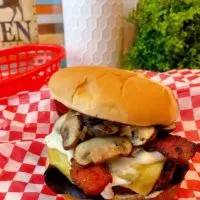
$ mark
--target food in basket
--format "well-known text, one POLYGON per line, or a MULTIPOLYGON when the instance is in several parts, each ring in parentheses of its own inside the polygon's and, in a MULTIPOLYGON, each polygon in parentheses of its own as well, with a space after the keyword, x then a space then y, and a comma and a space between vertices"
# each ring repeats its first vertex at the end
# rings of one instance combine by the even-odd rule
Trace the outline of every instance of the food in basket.
POLYGON ((112 68, 102 67, 79 67, 62 69, 54 74, 49 81, 49 87, 53 98, 58 102, 60 117, 56 122, 52 132, 44 139, 48 149, 48 166, 44 176, 47 184, 55 193, 67 195, 65 199, 123 199, 127 200, 144 199, 172 199, 176 194, 178 187, 189 169, 189 165, 188 161, 193 157, 196 151, 196 145, 182 137, 176 136, 170 134, 175 127, 175 121, 177 117, 178 111, 177 103, 172 91, 167 87, 158 82, 154 82, 141 73, 112 68), (63 105, 69 108, 68 111, 63 105))

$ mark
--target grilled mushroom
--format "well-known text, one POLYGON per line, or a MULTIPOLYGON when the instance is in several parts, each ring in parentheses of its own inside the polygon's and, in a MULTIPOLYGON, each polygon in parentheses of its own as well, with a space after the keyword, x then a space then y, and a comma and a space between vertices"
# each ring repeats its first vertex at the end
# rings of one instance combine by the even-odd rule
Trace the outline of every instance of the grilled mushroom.
POLYGON ((63 138, 63 145, 66 150, 73 148, 77 145, 78 142, 80 137, 81 131, 80 132, 81 123, 78 116, 78 113, 74 111, 71 110, 67 112, 64 117, 65 117, 65 121, 64 122, 60 127, 60 132, 63 138))
POLYGON ((120 131, 120 136, 126 136, 131 137, 132 136, 132 132, 134 128, 132 126, 126 125, 127 126, 123 126, 121 127, 119 133, 120 131))
POLYGON ((95 125, 96 126, 90 126, 86 127, 88 128, 88 134, 92 136, 100 137, 112 135, 117 133, 119 129, 115 124, 114 126, 114 123, 108 121, 104 121, 103 123, 95 125))
POLYGON ((100 137, 102 137, 112 135, 117 133, 119 129, 117 125, 113 122, 97 118, 88 116, 83 114, 80 115, 81 121, 82 121, 84 126, 87 127, 87 134, 91 136, 100 137))
POLYGON ((121 137, 117 137, 113 136, 114 137, 98 138, 93 138, 84 142, 81 143, 76 147, 75 152, 75 161, 81 165, 87 165, 91 163, 100 163, 104 162, 104 161, 120 155, 128 156, 131 153, 132 149, 132 145, 128 138, 121 137))
POLYGON ((131 138, 131 141, 134 146, 139 146, 143 145, 148 141, 152 139, 156 134, 156 130, 155 127, 151 126, 152 127, 136 127, 134 130, 133 134, 131 138))

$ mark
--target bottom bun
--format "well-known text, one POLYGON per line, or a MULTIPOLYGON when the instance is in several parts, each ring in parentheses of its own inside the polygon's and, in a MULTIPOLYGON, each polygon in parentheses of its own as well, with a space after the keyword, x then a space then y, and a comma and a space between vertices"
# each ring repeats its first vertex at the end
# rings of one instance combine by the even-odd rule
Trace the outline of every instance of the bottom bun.
POLYGON ((63 195, 61 196, 65 199, 63 200, 78 200, 70 195, 63 195))
POLYGON ((177 191, 179 187, 179 185, 175 185, 171 187, 159 193, 160 194, 153 196, 155 195, 149 195, 146 197, 139 195, 135 194, 137 195, 114 195, 116 196, 112 199, 115 200, 147 200, 145 199, 152 200, 172 200, 176 197, 177 191))
MULTIPOLYGON (((115 195, 113 199, 114 200, 148 200, 146 199, 151 200, 172 200, 176 197, 177 191, 180 185, 175 185, 167 189, 166 190, 159 193, 158 194, 157 196, 150 195, 146 197, 140 195, 134 194, 136 195, 125 195, 119 194, 121 195, 115 195)), ((63 198, 66 200, 76 200, 78 199, 71 197, 73 196, 67 195, 63 195, 63 198)))

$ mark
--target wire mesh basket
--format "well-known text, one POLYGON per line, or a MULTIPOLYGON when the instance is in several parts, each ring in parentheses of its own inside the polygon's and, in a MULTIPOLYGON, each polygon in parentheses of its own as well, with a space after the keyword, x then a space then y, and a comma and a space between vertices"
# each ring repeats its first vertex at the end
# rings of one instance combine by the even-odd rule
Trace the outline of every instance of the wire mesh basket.
POLYGON ((56 45, 44 45, 37 44, 33 45, 25 45, 3 49, 0 50, 0 98, 7 96, 13 95, 21 91, 27 90, 29 91, 36 90, 46 83, 47 83, 52 74, 58 70, 60 66, 62 60, 65 56, 65 50, 62 46, 56 45))

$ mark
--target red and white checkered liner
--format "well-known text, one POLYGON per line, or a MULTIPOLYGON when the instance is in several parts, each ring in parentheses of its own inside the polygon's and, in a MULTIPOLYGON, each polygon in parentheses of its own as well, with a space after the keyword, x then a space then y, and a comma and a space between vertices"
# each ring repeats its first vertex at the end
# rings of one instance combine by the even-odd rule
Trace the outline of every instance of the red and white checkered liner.
MULTIPOLYGON (((45 170, 45 162, 47 154, 46 149, 43 143, 44 137, 50 132, 57 117, 55 106, 49 92, 48 87, 43 87, 39 92, 24 92, 14 96, 0 100, 0 200, 33 200, 37 199, 42 200, 49 200, 62 199, 49 190, 44 181, 43 174, 45 170)), ((146 71, 145 73, 153 79, 161 82, 173 89, 179 105, 180 110, 180 114, 176 123, 177 127, 173 134, 176 134, 186 138, 196 143, 200 141, 200 71, 184 69, 185 70, 174 70, 164 73, 158 73, 146 71)), ((190 161, 190 169, 181 185, 178 194, 178 199, 181 200, 196 200, 200 200, 200 153, 196 153, 195 157, 190 161)))

